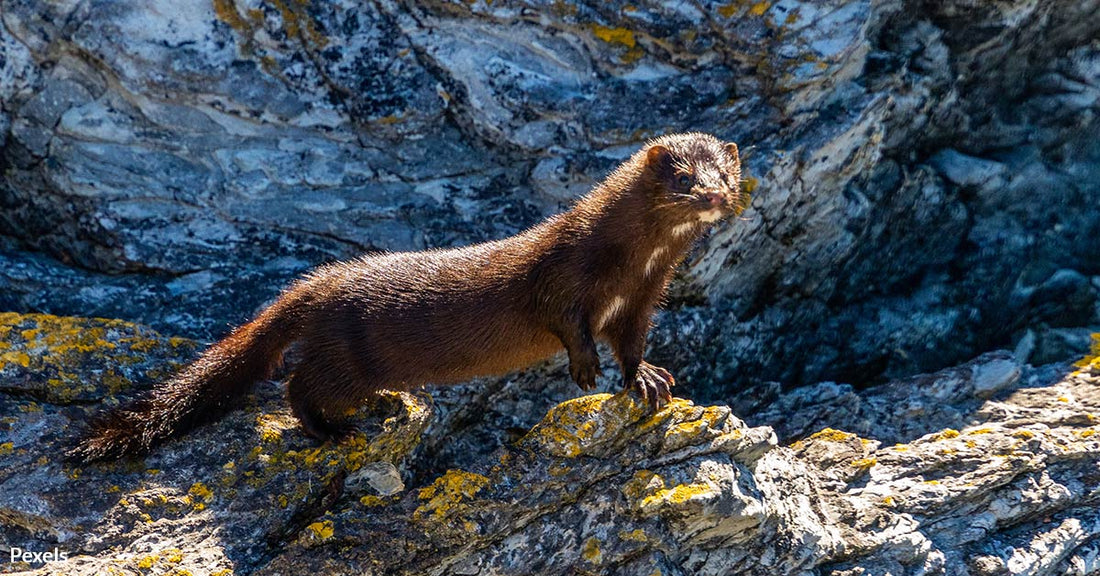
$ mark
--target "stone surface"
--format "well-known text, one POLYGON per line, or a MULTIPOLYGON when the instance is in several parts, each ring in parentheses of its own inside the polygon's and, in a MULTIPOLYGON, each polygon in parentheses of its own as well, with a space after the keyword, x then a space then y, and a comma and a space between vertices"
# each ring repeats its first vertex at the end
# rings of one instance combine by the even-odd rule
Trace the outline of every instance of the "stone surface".
MULTIPOLYGON (((320 262, 368 251, 458 245, 511 234, 569 203, 651 135, 680 130, 710 131, 752 150, 747 164, 756 199, 744 219, 719 226, 689 261, 658 327, 653 351, 700 400, 723 401, 743 385, 779 381, 788 386, 835 380, 870 383, 948 367, 992 349, 1013 346, 1027 333, 1096 326, 1100 243, 1100 217, 1093 206, 1100 180, 1100 144, 1094 136, 1100 99, 1097 0, 1058 3, 889 0, 664 3, 480 2, 285 2, 269 0, 89 0, 62 2, 2 0, 0 21, 0 307, 10 310, 105 315, 139 321, 174 334, 211 339, 248 317, 294 275, 320 262)), ((1042 361, 1060 361, 1080 347, 1055 334, 1033 350, 1042 361)))
MULTIPOLYGON (((38 571, 65 574, 131 573, 612 574, 1086 574, 1099 572, 1095 359, 1069 369, 1100 329, 1100 141, 1095 138, 1100 97, 1100 2, 853 0, 746 2, 318 2, 263 0, 0 0, 0 462, 0 528, 4 545, 71 552, 71 560, 38 571), (295 275, 325 261, 371 251, 459 245, 509 235, 563 208, 651 136, 685 129, 711 132, 742 145, 754 202, 742 219, 721 224, 688 259, 651 336, 649 359, 674 371, 682 400, 653 417, 620 396, 577 396, 559 358, 520 374, 390 399, 364 414, 365 432, 346 445, 317 447, 298 432, 275 386, 261 384, 244 409, 138 460, 77 470, 56 460, 70 432, 93 412, 151 385, 202 346, 252 315, 295 275), (28 311, 123 319, 82 321, 28 311)), ((617 372, 607 363, 599 392, 617 391, 617 372)))
MULTIPOLYGON (((413 473, 416 463, 448 428, 435 426, 438 390, 387 396, 361 414, 364 430, 343 443, 318 446, 300 433, 276 386, 262 382, 244 408, 161 447, 146 457, 76 468, 57 459, 70 434, 92 411, 147 387, 150 371, 190 352, 189 341, 167 339, 143 327, 119 321, 10 314, 0 318, 5 360, 25 353, 29 366, 63 357, 66 373, 98 390, 119 384, 89 402, 71 394, 29 395, 22 390, 0 390, 0 532, 7 547, 67 553, 63 562, 3 564, 5 571, 28 570, 27 574, 632 574, 967 574, 1095 574, 1100 523, 1095 506, 1100 495, 1100 334, 1089 356, 1075 363, 1033 368, 1002 352, 989 353, 960 366, 862 391, 829 382, 786 393, 741 420, 729 407, 677 399, 655 414, 628 395, 600 393, 555 403, 516 439, 468 455, 459 467, 413 473), (107 363, 134 367, 135 374, 112 380, 101 368, 107 363)), ((552 388, 568 379, 552 364, 531 374, 552 388)), ((26 390, 54 387, 45 373, 26 372, 26 390)))

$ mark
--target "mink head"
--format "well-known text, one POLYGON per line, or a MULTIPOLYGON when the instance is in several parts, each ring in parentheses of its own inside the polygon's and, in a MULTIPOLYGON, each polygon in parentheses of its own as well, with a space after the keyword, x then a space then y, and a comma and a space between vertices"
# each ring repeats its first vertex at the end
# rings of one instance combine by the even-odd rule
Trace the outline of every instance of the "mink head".
POLYGON ((643 151, 646 170, 650 176, 650 193, 656 206, 669 218, 686 222, 695 221, 707 223, 742 212, 748 205, 748 195, 741 191, 741 175, 739 154, 736 144, 723 142, 710 135, 698 133, 666 135, 650 142, 643 151))

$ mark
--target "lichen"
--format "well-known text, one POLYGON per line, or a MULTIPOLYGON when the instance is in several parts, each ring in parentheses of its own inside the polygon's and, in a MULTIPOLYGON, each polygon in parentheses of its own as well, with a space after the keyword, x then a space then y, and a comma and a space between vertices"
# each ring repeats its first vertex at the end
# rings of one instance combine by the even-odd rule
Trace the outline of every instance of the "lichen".
POLYGON ((364 495, 359 500, 362 505, 366 507, 375 507, 384 505, 384 500, 380 497, 372 495, 364 495))
POLYGON ((630 48, 635 47, 636 41, 633 32, 625 28, 617 27, 607 27, 597 24, 593 24, 592 28, 595 35, 600 39, 610 44, 620 44, 630 48))
POLYGON ((202 511, 205 507, 205 503, 213 502, 213 491, 207 487, 203 482, 195 482, 190 488, 188 493, 191 499, 193 506, 196 511, 202 511))
POLYGON ((826 442, 846 442, 854 439, 858 439, 859 436, 850 432, 846 432, 842 430, 836 430, 831 428, 827 428, 810 435, 806 440, 818 440, 826 442))
POLYGON ((426 517, 433 517, 437 519, 442 519, 462 505, 464 501, 472 498, 490 482, 488 478, 479 474, 451 469, 435 480, 431 485, 421 489, 418 493, 418 498, 425 502, 418 507, 414 513, 414 519, 420 519, 426 517))
POLYGON ((334 526, 332 520, 325 520, 312 523, 306 527, 307 533, 311 538, 318 540, 326 540, 332 538, 334 535, 334 526))
POLYGON ((956 430, 948 428, 941 431, 935 435, 931 439, 934 441, 957 438, 961 434, 956 430))
POLYGON ((874 457, 870 457, 866 458, 862 458, 853 461, 849 464, 854 468, 865 470, 869 469, 877 464, 877 459, 874 457))
POLYGON ((707 500, 721 493, 715 487, 705 481, 687 484, 678 484, 669 489, 659 489, 639 502, 637 507, 643 511, 666 507, 681 507, 692 500, 707 500))
POLYGON ((1096 375, 1100 375, 1100 333, 1093 333, 1091 337, 1090 351, 1085 357, 1075 363, 1074 366, 1079 369, 1078 372, 1083 373, 1090 373, 1096 375))
POLYGON ((602 561, 602 555, 599 544, 599 540, 594 537, 590 537, 583 543, 581 555, 588 562, 594 564, 600 564, 602 561))
POLYGON ((591 27, 593 34, 602 41, 612 45, 618 45, 627 48, 620 56, 620 61, 624 64, 630 64, 638 60, 644 55, 644 51, 641 46, 637 43, 634 32, 628 29, 620 27, 608 27, 597 24, 592 24, 591 27))
POLYGON ((129 387, 134 380, 156 377, 176 359, 181 359, 195 347, 193 342, 185 349, 182 344, 173 345, 151 329, 119 320, 56 316, 45 314, 19 314, 7 312, 0 314, 0 379, 9 378, 51 402, 66 402, 97 399, 105 394, 113 395, 129 387))

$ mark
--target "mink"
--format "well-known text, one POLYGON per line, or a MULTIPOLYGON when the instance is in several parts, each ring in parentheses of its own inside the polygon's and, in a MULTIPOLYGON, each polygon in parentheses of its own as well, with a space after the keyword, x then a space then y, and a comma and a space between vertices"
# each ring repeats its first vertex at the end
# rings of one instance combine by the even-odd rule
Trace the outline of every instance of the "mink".
POLYGON ((95 418, 68 454, 73 459, 85 462, 143 453, 158 443, 211 420, 235 406, 256 381, 269 378, 290 343, 297 343, 300 358, 288 377, 288 402, 307 435, 320 439, 340 438, 353 428, 348 415, 376 392, 463 382, 475 377, 509 373, 566 351, 570 375, 583 391, 594 389, 600 370, 597 342, 608 343, 621 369, 622 387, 635 392, 654 409, 671 400, 672 374, 643 360, 648 330, 677 265, 709 225, 747 208, 748 196, 741 190, 738 146, 698 132, 663 136, 649 142, 570 208, 512 237, 458 248, 367 255, 318 267, 292 283, 267 309, 207 349, 198 359, 139 399, 95 418))

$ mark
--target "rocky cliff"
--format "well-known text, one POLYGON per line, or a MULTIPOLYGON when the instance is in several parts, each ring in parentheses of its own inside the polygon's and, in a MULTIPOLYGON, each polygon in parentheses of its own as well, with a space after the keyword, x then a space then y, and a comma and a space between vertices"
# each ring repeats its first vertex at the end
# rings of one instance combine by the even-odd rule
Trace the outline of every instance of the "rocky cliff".
MULTIPOLYGON (((0 383, 0 529, 5 547, 68 551, 70 560, 40 570, 62 574, 149 573, 668 574, 1084 574, 1097 572, 1096 362, 1089 335, 1100 331, 1100 141, 1096 138, 1100 93, 1100 1, 861 0, 686 2, 307 2, 303 0, 0 0, 0 313, 0 383), (755 201, 742 219, 720 225, 689 258, 651 337, 649 357, 673 370, 684 398, 654 416, 621 396, 577 396, 559 362, 509 377, 385 399, 362 414, 366 430, 348 444, 317 447, 297 432, 275 386, 261 385, 244 410, 140 460, 76 469, 56 459, 64 440, 93 412, 146 388, 268 301, 289 278, 319 263, 368 251, 460 245, 511 234, 566 206, 652 135, 698 129, 741 144, 755 201)), ((40 566, 0 563, 0 571, 40 566)))
MULTIPOLYGON (((1090 574, 1100 570, 1100 433, 1100 338, 1092 355, 1075 363, 1032 368, 999 351, 958 367, 861 391, 829 382, 787 393, 746 422, 724 406, 703 406, 679 398, 655 414, 627 395, 603 393, 566 400, 537 415, 513 413, 521 431, 508 441, 495 437, 454 468, 427 469, 432 442, 447 442, 456 429, 447 402, 426 393, 389 395, 361 412, 364 431, 340 444, 318 446, 299 431, 276 386, 263 383, 243 409, 141 458, 77 468, 57 458, 70 436, 96 409, 146 387, 157 371, 193 355, 193 345, 126 322, 9 314, 0 315, 0 378, 9 383, 2 395, 0 519, 6 546, 31 551, 65 551, 64 562, 2 564, 5 571, 40 567, 33 574, 624 574, 826 574, 834 576, 868 574, 1090 574)), ((544 365, 516 382, 532 403, 542 387, 570 386, 559 368, 544 365)), ((504 400, 473 394, 467 406, 492 418, 504 400)), ((573 393, 554 391, 551 403, 573 393)))

